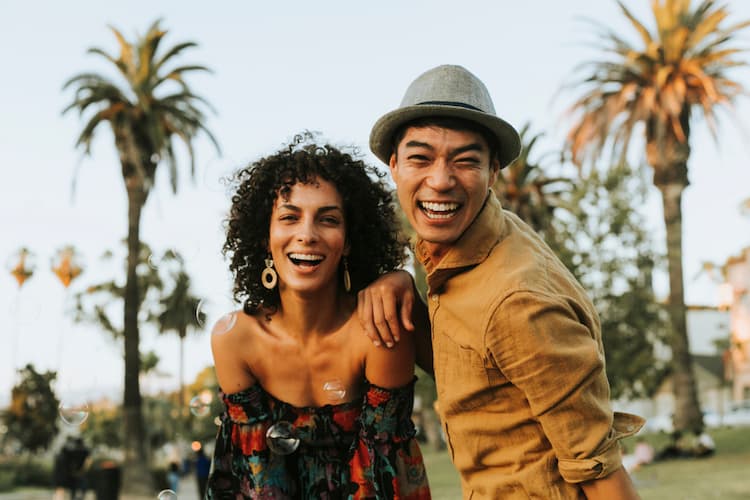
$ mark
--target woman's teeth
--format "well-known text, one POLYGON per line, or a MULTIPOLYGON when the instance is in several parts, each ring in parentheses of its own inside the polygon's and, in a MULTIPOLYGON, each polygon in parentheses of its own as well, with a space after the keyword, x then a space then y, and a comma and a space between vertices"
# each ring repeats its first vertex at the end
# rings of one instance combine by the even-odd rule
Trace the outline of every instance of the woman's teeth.
POLYGON ((293 263, 299 265, 315 265, 321 262, 324 258, 320 255, 311 254, 295 253, 290 253, 289 256, 293 263))

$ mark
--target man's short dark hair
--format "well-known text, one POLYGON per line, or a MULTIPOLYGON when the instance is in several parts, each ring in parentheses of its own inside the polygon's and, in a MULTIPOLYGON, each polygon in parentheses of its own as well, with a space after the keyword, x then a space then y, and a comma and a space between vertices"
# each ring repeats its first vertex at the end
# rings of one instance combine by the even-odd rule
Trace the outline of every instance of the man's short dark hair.
POLYGON ((425 117, 410 121, 400 126, 393 135, 392 146, 392 150, 393 154, 397 154, 398 146, 403 139, 407 131, 411 127, 419 128, 432 127, 438 127, 458 131, 467 131, 480 134, 488 144, 490 156, 490 161, 498 159, 500 148, 499 142, 495 135, 484 127, 466 119, 451 117, 435 116, 437 117, 425 117))

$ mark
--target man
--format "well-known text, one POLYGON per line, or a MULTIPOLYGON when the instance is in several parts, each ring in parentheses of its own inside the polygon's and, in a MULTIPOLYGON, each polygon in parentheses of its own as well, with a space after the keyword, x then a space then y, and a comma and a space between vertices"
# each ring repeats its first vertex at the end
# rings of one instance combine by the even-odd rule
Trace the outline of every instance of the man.
MULTIPOLYGON (((400 107, 380 118, 371 131, 370 146, 375 155, 389 165, 401 206, 417 235, 416 256, 427 270, 434 373, 438 391, 439 411, 452 458, 461 475, 464 498, 481 499, 532 498, 638 498, 626 471, 621 467, 618 439, 636 432, 644 422, 639 417, 611 412, 598 314, 582 288, 542 240, 514 214, 504 211, 490 189, 501 169, 515 159, 521 147, 516 129, 496 115, 489 93, 481 81, 461 66, 439 66, 419 76, 408 88, 400 107)), ((411 280, 397 273, 385 276, 359 295, 359 317, 369 336, 392 345, 400 333, 399 316, 406 326, 414 292, 411 280)), ((429 340, 422 339, 422 352, 429 352, 429 340)))

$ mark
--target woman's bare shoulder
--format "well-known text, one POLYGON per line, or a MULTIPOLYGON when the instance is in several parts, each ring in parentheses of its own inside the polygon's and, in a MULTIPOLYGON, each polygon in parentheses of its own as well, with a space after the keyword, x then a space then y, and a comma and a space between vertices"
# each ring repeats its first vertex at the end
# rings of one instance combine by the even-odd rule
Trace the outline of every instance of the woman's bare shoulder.
POLYGON ((260 324, 255 316, 249 315, 240 310, 226 315, 216 322, 211 331, 211 345, 216 375, 222 390, 227 393, 236 392, 252 385, 256 382, 255 378, 252 374, 250 354, 254 351, 254 346, 260 324))

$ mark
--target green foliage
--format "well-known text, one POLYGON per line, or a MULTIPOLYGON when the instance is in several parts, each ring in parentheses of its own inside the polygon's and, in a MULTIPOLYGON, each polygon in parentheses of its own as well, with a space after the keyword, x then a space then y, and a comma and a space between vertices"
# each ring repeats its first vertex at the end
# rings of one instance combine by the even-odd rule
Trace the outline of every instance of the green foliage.
POLYGON ((0 492, 11 491, 15 488, 23 486, 48 487, 52 484, 52 465, 50 461, 45 459, 30 459, 26 457, 15 456, 17 457, 11 457, 0 462, 0 492))
POLYGON ((111 28, 121 48, 118 58, 97 47, 89 48, 89 53, 101 56, 114 65, 126 86, 95 73, 84 73, 76 75, 65 82, 63 89, 73 89, 75 93, 72 101, 63 112, 77 110, 81 116, 86 115, 87 122, 79 135, 76 145, 88 154, 98 126, 108 122, 115 136, 115 142, 123 168, 122 173, 128 187, 140 189, 147 194, 153 185, 157 166, 164 159, 168 165, 173 192, 177 190, 177 162, 173 147, 173 139, 178 138, 185 144, 189 155, 191 175, 195 169, 192 143, 201 131, 219 149, 217 142, 205 125, 206 117, 203 107, 212 109, 206 100, 192 92, 184 78, 188 72, 209 72, 209 68, 199 65, 182 65, 167 69, 166 65, 185 50, 198 46, 193 42, 181 43, 157 55, 157 49, 167 33, 156 20, 149 28, 146 34, 133 42, 127 41, 117 29, 111 28))
POLYGON ((40 373, 36 371, 32 364, 28 364, 23 368, 18 370, 22 379, 12 388, 10 406, 3 415, 3 420, 8 429, 7 435, 18 442, 22 450, 33 454, 48 448, 58 431, 58 411, 59 401, 52 388, 52 384, 58 374, 51 371, 40 373))
POLYGON ((434 402, 437 398, 436 385, 434 379, 420 368, 416 366, 416 375, 418 379, 415 385, 415 396, 419 397, 422 403, 423 408, 429 408, 431 409, 434 402))
POLYGON ((119 168, 128 196, 128 262, 126 284, 122 291, 124 324, 118 329, 101 307, 94 307, 95 320, 115 336, 119 331, 124 338, 125 375, 124 379, 125 433, 126 441, 125 488, 145 492, 150 482, 144 467, 148 459, 143 445, 144 437, 139 378, 140 373, 139 330, 141 295, 138 290, 142 289, 136 268, 140 250, 140 222, 142 210, 154 184, 157 168, 162 162, 167 164, 173 192, 178 190, 178 166, 173 144, 174 138, 184 143, 189 158, 191 177, 195 174, 194 141, 201 132, 219 149, 218 144, 206 126, 204 107, 211 109, 206 100, 193 93, 184 78, 187 73, 209 70, 201 65, 174 65, 175 58, 185 50, 196 46, 195 42, 184 42, 162 51, 158 48, 167 33, 156 20, 144 34, 131 43, 115 28, 111 28, 120 48, 117 58, 97 47, 89 49, 89 53, 100 56, 113 65, 124 86, 96 73, 84 73, 73 76, 62 87, 74 90, 74 97, 63 113, 76 109, 86 122, 78 136, 76 146, 88 154, 98 126, 107 123, 112 132, 120 163, 119 168), (144 481, 132 481, 140 475, 144 481))
POLYGON ((163 255, 162 262, 166 264, 173 263, 178 266, 168 271, 171 288, 168 293, 164 294, 159 301, 160 308, 155 319, 159 326, 160 334, 172 331, 182 340, 189 331, 197 331, 205 320, 205 313, 197 314, 198 307, 202 299, 192 294, 191 285, 191 279, 186 270, 183 258, 177 253, 170 250, 163 255))
MULTIPOLYGON (((90 285, 83 291, 74 295, 75 301, 74 321, 96 324, 111 335, 113 339, 123 339, 124 331, 120 320, 126 288, 118 276, 106 281, 90 285)), ((151 248, 146 243, 141 243, 137 261, 136 271, 139 302, 139 319, 143 322, 152 321, 156 315, 160 293, 163 289, 164 285, 157 266, 153 265, 151 248)), ((115 261, 116 253, 108 249, 100 259, 105 262, 115 261)), ((123 257, 122 263, 127 263, 123 257)))
POLYGON ((492 188, 504 209, 512 211, 543 237, 555 229, 552 220, 555 210, 561 207, 562 199, 570 190, 571 179, 566 177, 558 176, 547 177, 547 173, 550 169, 548 164, 544 163, 545 158, 550 158, 550 154, 537 155, 532 153, 537 142, 544 134, 531 134, 531 125, 526 123, 520 132, 522 147, 519 156, 508 166, 501 170, 497 180, 492 188))
POLYGON ((592 298, 600 316, 608 373, 613 398, 649 396, 663 377, 666 366, 654 358, 654 345, 664 342, 667 334, 667 323, 653 293, 652 273, 658 261, 644 219, 636 210, 644 203, 646 184, 628 165, 622 164, 603 172, 593 170, 578 181, 563 205, 565 211, 553 222, 555 229, 548 243, 582 284, 592 298))
POLYGON ((122 437, 121 432, 123 423, 120 407, 112 406, 108 407, 92 408, 86 421, 81 427, 81 433, 83 438, 92 445, 94 449, 102 447, 113 449, 118 448, 122 446, 122 437))
POLYGON ((219 387, 213 366, 208 366, 197 374, 194 382, 185 386, 186 398, 191 399, 199 395, 204 401, 210 401, 208 407, 207 415, 204 416, 196 415, 192 412, 188 412, 186 423, 186 432, 195 439, 202 441, 209 441, 214 439, 216 435, 217 427, 214 421, 215 417, 221 414, 224 409, 223 402, 219 399, 218 394, 219 387))

